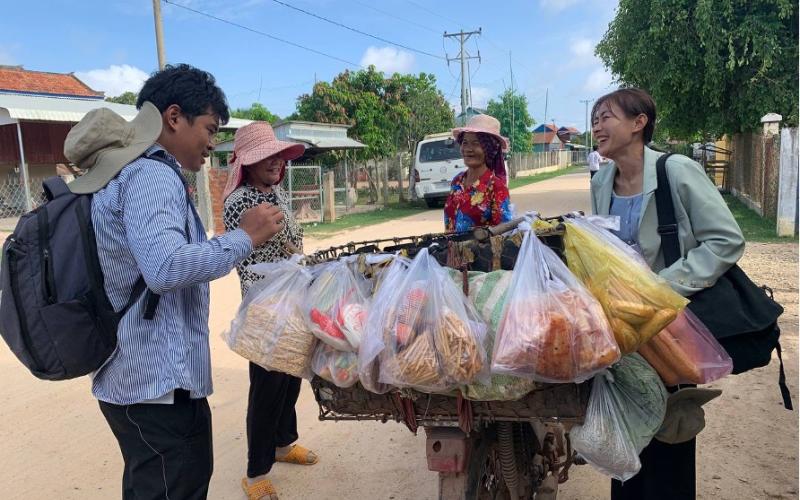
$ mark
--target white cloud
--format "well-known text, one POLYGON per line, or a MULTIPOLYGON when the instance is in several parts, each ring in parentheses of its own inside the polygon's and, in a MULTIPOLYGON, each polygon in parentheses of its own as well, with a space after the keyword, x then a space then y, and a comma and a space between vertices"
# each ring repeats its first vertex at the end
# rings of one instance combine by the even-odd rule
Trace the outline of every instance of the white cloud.
POLYGON ((108 96, 117 96, 127 91, 138 92, 149 75, 140 69, 126 64, 121 65, 112 65, 105 69, 95 69, 84 72, 75 72, 76 76, 94 90, 103 91, 108 96))
POLYGON ((606 68, 602 67, 598 67, 591 72, 584 83, 583 90, 592 93, 598 93, 609 89, 613 80, 612 76, 606 68))
POLYGON ((364 54, 360 62, 363 67, 367 67, 370 65, 374 65, 378 71, 382 71, 389 74, 396 73, 406 73, 410 71, 414 63, 414 58, 413 54, 391 47, 385 47, 381 48, 373 47, 369 47, 364 54))
POLYGON ((12 52, 14 52, 17 47, 13 46, 0 46, 0 65, 15 65, 17 64, 12 52))
POLYGON ((485 109, 487 105, 489 100, 494 96, 494 92, 490 89, 485 87, 472 87, 471 91, 472 99, 472 103, 473 107, 485 109))
POLYGON ((584 38, 574 40, 571 44, 570 49, 572 53, 575 57, 582 58, 593 57, 595 44, 590 39, 584 38))
POLYGON ((553 12, 559 12, 579 3, 579 0, 539 0, 539 5, 545 10, 553 12))

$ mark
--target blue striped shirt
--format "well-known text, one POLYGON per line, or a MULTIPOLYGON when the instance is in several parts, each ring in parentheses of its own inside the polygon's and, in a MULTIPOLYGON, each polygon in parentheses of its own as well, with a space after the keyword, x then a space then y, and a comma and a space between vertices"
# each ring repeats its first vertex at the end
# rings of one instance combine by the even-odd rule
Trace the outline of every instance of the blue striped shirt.
POLYGON ((118 344, 112 356, 93 376, 92 392, 98 400, 121 405, 132 404, 160 397, 177 388, 188 390, 192 398, 202 398, 212 393, 208 322, 209 310, 209 281, 224 276, 252 251, 252 243, 248 235, 241 229, 207 240, 203 226, 192 204, 188 202, 185 184, 178 162, 157 143, 143 155, 126 166, 106 187, 95 194, 92 203, 92 218, 107 295, 117 312, 125 306, 135 283, 141 274, 150 290, 162 296, 153 320, 143 319, 144 294, 121 320, 118 330, 118 344), (164 161, 153 159, 158 154, 164 161), (187 241, 186 228, 191 232, 187 241))

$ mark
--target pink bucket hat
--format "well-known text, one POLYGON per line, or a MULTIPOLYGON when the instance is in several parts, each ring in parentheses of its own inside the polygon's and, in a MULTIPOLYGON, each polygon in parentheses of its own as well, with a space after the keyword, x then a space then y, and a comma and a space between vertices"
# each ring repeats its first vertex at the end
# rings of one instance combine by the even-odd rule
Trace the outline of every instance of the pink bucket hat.
POLYGON ((472 116, 465 126, 452 129, 452 136, 457 140, 461 133, 467 132, 488 134, 496 138, 500 141, 502 151, 506 151, 510 148, 508 139, 500 135, 501 125, 497 119, 489 115, 483 114, 472 116))
MULTIPOLYGON (((286 161, 293 160, 303 155, 306 147, 301 144, 277 140, 270 123, 257 121, 240 128, 236 131, 234 139, 234 151, 230 162, 228 178, 224 192, 223 198, 227 198, 233 191, 241 185, 244 179, 243 167, 257 163, 265 159, 278 154, 286 161)), ((281 172, 281 181, 284 176, 281 172)))

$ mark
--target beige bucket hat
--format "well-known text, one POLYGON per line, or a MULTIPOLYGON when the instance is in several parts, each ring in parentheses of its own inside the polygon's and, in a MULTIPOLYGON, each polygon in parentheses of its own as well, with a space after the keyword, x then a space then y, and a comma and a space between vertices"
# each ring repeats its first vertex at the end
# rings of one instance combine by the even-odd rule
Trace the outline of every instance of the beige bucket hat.
POLYGON ((703 405, 721 395, 722 390, 705 388, 682 388, 670 395, 667 401, 666 414, 661 428, 655 436, 658 440, 668 444, 676 444, 689 441, 702 431, 705 425, 703 405))
POLYGON ((86 170, 85 174, 68 184, 69 189, 75 194, 85 194, 97 192, 104 187, 128 164, 140 156, 157 141, 162 129, 162 116, 156 106, 149 102, 145 102, 136 117, 129 122, 109 108, 103 107, 92 110, 69 131, 64 144, 64 155, 80 168, 86 170))

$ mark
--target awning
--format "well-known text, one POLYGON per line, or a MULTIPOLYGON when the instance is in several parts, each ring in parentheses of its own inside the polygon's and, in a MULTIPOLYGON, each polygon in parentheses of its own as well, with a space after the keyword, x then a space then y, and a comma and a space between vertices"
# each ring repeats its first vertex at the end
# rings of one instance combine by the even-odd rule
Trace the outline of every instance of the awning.
MULTIPOLYGON (((118 104, 96 99, 63 98, 8 94, 0 94, 0 125, 12 124, 21 121, 35 121, 69 123, 77 123, 91 110, 102 107, 106 107, 112 110, 127 120, 132 120, 139 111, 132 105, 118 104)), ((222 130, 235 130, 251 122, 251 120, 232 118, 227 124, 221 127, 222 130)))
POLYGON ((322 150, 335 150, 358 149, 366 148, 366 145, 348 137, 328 138, 322 138, 305 136, 294 134, 286 135, 286 139, 294 142, 305 143, 310 148, 322 150))

